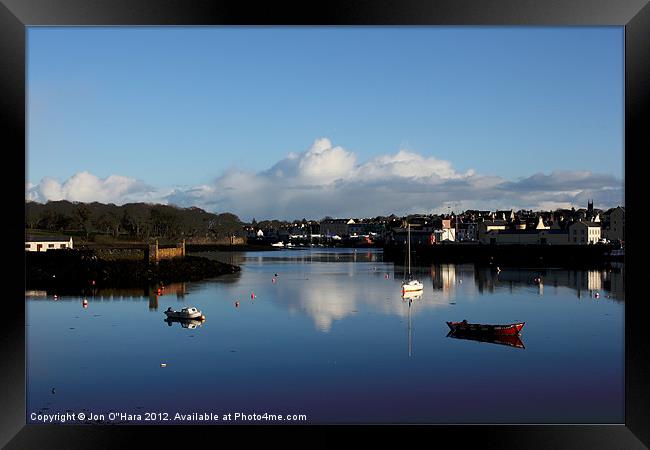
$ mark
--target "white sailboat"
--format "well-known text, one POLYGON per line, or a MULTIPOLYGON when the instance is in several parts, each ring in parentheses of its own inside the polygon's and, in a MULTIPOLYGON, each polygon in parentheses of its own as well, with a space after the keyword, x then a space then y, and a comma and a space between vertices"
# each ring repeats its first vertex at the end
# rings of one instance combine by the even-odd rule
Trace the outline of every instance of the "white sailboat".
POLYGON ((411 273, 411 250, 410 227, 410 223, 408 226, 408 240, 407 238, 408 246, 408 274, 406 279, 402 283, 402 294, 404 295, 408 293, 419 292, 423 291, 423 283, 413 277, 411 273))

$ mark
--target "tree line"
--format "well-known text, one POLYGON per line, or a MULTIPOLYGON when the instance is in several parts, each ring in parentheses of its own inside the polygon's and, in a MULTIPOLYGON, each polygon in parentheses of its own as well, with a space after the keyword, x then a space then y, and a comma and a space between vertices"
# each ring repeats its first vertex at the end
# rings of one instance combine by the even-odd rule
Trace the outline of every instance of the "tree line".
POLYGON ((172 205, 137 203, 131 203, 118 206, 114 204, 72 202, 65 200, 40 203, 26 200, 26 228, 59 232, 77 232, 88 240, 96 234, 110 235, 114 238, 125 238, 145 241, 153 238, 162 239, 197 238, 218 239, 230 236, 241 236, 244 223, 235 215, 227 212, 217 214, 207 212, 197 207, 182 208, 172 205))

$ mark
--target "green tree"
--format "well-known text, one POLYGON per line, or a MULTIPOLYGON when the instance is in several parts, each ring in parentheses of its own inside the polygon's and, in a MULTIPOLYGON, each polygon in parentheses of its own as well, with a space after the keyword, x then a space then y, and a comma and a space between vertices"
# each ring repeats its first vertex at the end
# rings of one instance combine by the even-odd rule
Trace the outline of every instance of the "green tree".
POLYGON ((87 241, 89 237, 89 220, 91 216, 91 212, 87 205, 80 203, 75 210, 75 217, 79 224, 86 237, 87 241))

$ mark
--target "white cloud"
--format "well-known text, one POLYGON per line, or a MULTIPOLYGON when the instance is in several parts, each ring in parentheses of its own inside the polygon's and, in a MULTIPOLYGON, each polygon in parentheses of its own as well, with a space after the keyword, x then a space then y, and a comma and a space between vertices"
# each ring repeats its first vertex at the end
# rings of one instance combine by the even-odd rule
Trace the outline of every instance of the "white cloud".
POLYGON ((26 192, 26 197, 31 200, 43 202, 51 200, 64 200, 84 202, 124 203, 132 199, 139 201, 146 198, 156 199, 155 195, 151 195, 155 191, 141 181, 120 175, 112 175, 103 179, 84 171, 74 175, 62 183, 52 178, 44 178, 37 186, 29 182, 26 192))
POLYGON ((623 203, 623 182, 613 176, 582 171, 558 171, 547 174, 538 173, 513 181, 492 175, 478 174, 471 169, 463 173, 456 171, 451 162, 400 149, 395 154, 381 155, 360 164, 353 152, 340 146, 334 146, 328 138, 319 138, 304 152, 292 152, 268 169, 257 173, 234 169, 221 174, 213 183, 194 186, 155 189, 136 179, 115 175, 102 179, 86 172, 78 173, 64 182, 46 178, 36 185, 26 183, 26 198, 41 201, 65 199, 73 201, 96 201, 122 204, 131 201, 173 203, 182 206, 198 206, 207 210, 233 212, 245 220, 271 218, 320 218, 326 215, 342 217, 366 217, 391 214, 428 213, 452 210, 477 209, 546 209, 550 207, 584 207, 588 198, 594 198, 596 207, 604 208, 623 203))

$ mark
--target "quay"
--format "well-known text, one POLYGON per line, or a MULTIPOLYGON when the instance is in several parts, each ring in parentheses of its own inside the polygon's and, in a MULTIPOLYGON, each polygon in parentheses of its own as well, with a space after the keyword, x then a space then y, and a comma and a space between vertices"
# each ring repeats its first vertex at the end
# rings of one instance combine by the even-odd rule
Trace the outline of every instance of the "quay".
MULTIPOLYGON (((617 254, 614 246, 607 244, 581 245, 550 245, 528 244, 495 245, 475 243, 447 243, 435 245, 416 245, 412 247, 412 257, 417 264, 444 263, 462 263, 469 262, 498 265, 513 265, 546 266, 550 264, 566 267, 592 265, 597 266, 614 261, 624 262, 624 255, 617 254)), ((384 260, 402 264, 406 256, 406 251, 403 245, 389 244, 384 246, 384 260)))

